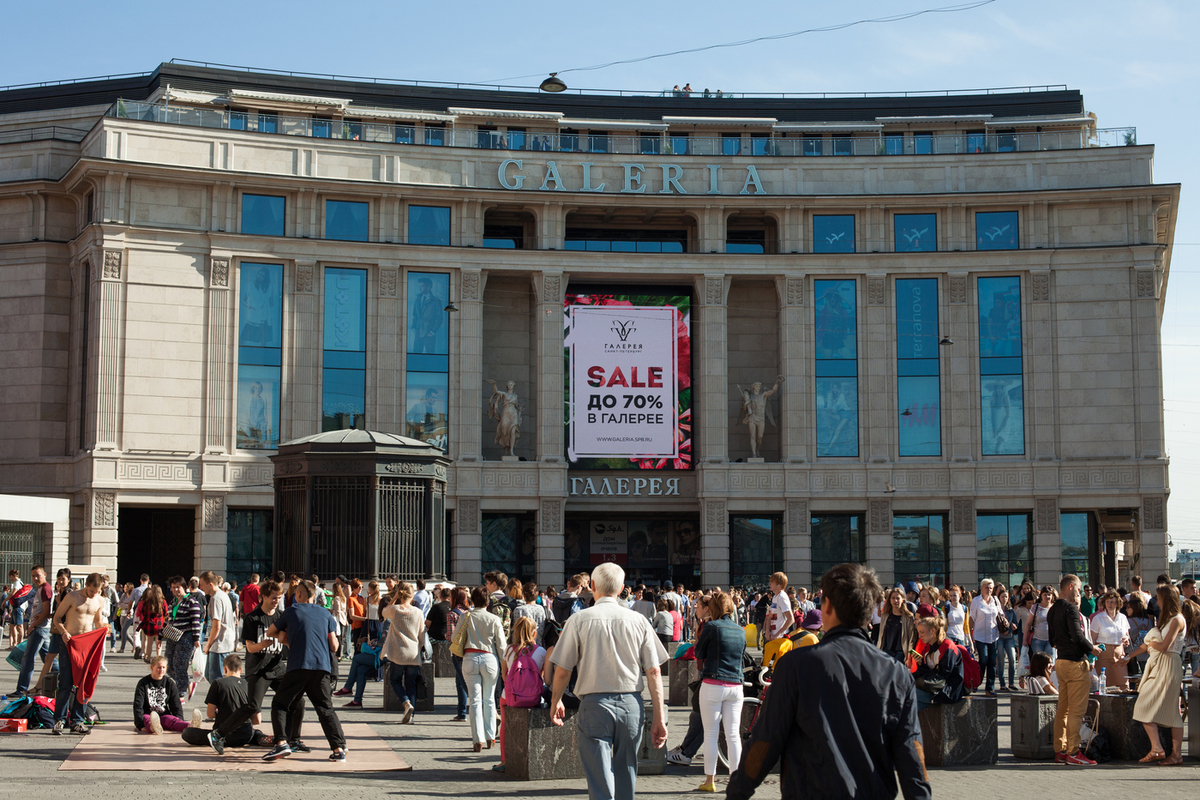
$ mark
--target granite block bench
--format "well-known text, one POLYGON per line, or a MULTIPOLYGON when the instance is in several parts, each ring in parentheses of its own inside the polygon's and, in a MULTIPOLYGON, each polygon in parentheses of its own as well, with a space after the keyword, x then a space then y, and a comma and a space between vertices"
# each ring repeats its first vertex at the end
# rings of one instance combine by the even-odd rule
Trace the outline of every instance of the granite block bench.
POLYGON ((957 703, 932 705, 919 713, 919 722, 922 734, 925 759, 928 766, 948 767, 997 764, 998 758, 998 712, 996 698, 969 697, 957 703))

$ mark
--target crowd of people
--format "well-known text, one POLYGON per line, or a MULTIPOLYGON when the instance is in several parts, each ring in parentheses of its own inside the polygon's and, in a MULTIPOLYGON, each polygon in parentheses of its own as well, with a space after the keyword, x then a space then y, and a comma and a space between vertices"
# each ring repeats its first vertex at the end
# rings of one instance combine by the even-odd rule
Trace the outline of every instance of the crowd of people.
POLYGON ((687 766, 704 748, 702 792, 715 792, 721 729, 733 771, 727 796, 747 798, 777 760, 790 765, 784 783, 800 787, 825 757, 848 782, 868 779, 882 791, 918 797, 929 793, 920 768, 918 711, 931 705, 960 702, 974 690, 1058 695, 1055 733, 1056 761, 1079 765, 1094 764, 1081 747, 1080 724, 1089 693, 1139 691, 1133 719, 1144 724, 1152 746, 1143 763, 1181 764, 1180 689, 1186 667, 1200 667, 1200 600, 1190 579, 1175 587, 1164 574, 1151 595, 1134 576, 1128 593, 1065 576, 1059 585, 1005 587, 984 579, 975 591, 910 582, 884 591, 867 568, 845 564, 827 573, 813 594, 776 572, 762 591, 687 590, 683 585, 629 586, 619 565, 607 564, 569 578, 561 592, 490 571, 476 587, 337 578, 330 584, 292 574, 254 575, 240 587, 211 572, 168 578, 166 592, 143 574, 137 585, 111 586, 108 576, 94 573, 80 580, 60 569, 52 587, 42 567, 33 568, 28 585, 12 573, 1 597, 11 647, 23 651, 15 695, 38 695, 48 673, 58 670, 54 733, 87 734, 85 713, 107 650, 147 662, 132 699, 133 726, 151 736, 178 732, 186 742, 222 753, 226 747, 261 746, 267 761, 310 750, 300 736, 307 700, 323 729, 333 761, 346 760, 345 740, 332 698, 349 697, 344 707, 361 708, 367 681, 389 681, 404 725, 416 723, 416 704, 427 692, 420 667, 431 660, 434 642, 448 643, 455 672, 455 721, 466 722, 473 752, 500 746, 496 771, 504 771, 506 709, 547 705, 560 725, 567 709, 578 709, 582 762, 594 797, 632 797, 636 781, 637 751, 644 728, 643 690, 649 688, 655 746, 667 742, 661 673, 668 658, 696 659, 700 674, 687 732, 667 760, 687 766), (767 667, 772 692, 745 744, 756 755, 748 761, 740 729, 748 663, 767 667), (866 743, 855 756, 835 749, 841 736, 866 743), (812 684, 813 669, 839 691, 821 694, 812 684), (270 734, 257 730, 270 688, 270 734), (1159 747, 1159 726, 1172 730, 1171 755, 1159 747), (207 682, 203 700, 188 717, 183 708, 207 682), (762 648, 761 663, 748 657, 748 642, 762 648))

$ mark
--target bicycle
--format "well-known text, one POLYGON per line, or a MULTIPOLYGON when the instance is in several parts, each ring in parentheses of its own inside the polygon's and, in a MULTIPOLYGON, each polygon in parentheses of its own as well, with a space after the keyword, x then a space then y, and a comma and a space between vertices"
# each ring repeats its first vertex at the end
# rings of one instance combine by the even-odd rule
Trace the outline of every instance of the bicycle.
MULTIPOLYGON (((763 704, 767 697, 771 683, 771 669, 767 667, 757 667, 757 684, 753 681, 744 681, 744 686, 751 689, 760 686, 757 696, 746 696, 743 701, 739 730, 743 745, 743 753, 749 740, 754 725, 757 721, 763 704)), ((730 773, 734 771, 729 765, 728 748, 725 736, 725 729, 722 724, 718 740, 718 758, 720 765, 730 773)))

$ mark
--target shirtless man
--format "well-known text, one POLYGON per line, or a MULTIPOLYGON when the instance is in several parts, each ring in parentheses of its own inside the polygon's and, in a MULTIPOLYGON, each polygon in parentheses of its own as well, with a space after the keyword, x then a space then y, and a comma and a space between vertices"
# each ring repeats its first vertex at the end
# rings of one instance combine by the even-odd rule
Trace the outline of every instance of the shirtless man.
POLYGON ((103 625, 102 616, 105 598, 102 593, 103 578, 100 573, 90 573, 87 578, 83 589, 70 592, 59 605, 54 615, 51 630, 61 636, 63 647, 60 659, 59 683, 55 706, 56 710, 56 721, 52 731, 56 735, 63 735, 69 713, 71 718, 71 732, 81 736, 91 731, 85 724, 83 713, 88 698, 79 696, 76 686, 76 678, 81 680, 84 676, 73 676, 68 646, 73 636, 93 631, 103 625))

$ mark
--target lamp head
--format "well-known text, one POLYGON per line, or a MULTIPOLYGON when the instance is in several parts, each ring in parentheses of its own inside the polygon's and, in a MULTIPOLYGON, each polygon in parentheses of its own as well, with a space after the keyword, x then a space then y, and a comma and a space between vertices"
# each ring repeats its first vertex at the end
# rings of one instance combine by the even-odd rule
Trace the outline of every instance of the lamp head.
POLYGON ((559 93, 564 91, 568 88, 564 81, 556 77, 558 73, 550 73, 549 77, 540 83, 539 90, 551 93, 559 93))

